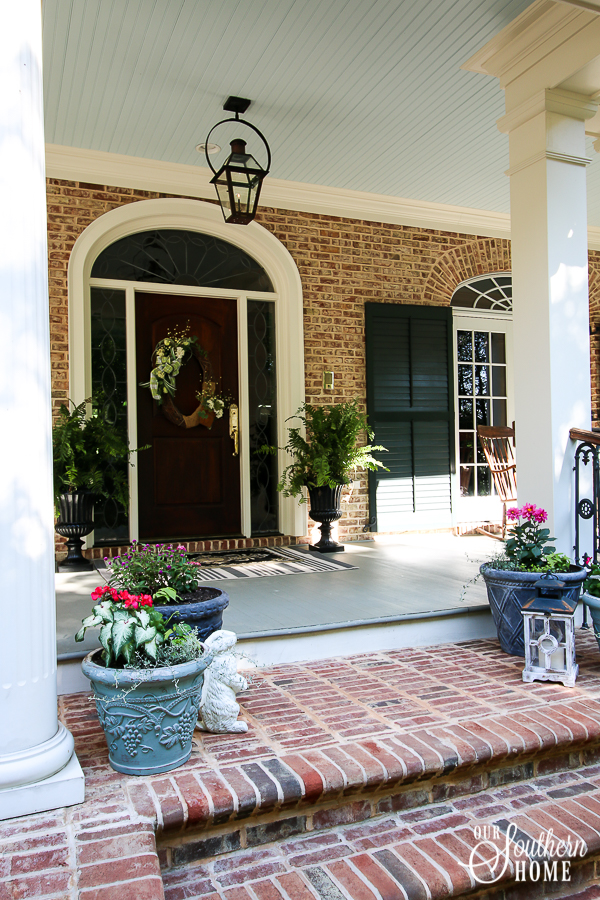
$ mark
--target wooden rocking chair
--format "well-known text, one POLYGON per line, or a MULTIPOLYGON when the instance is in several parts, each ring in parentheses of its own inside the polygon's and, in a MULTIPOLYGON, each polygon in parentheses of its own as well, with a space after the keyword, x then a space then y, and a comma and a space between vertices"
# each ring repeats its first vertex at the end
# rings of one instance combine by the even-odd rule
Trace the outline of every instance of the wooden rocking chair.
POLYGON ((507 524, 507 505, 517 501, 516 465, 514 447, 515 429, 510 427, 478 426, 477 433, 491 473, 495 489, 503 505, 502 533, 501 537, 482 528, 477 529, 488 536, 503 540, 506 538, 507 524))

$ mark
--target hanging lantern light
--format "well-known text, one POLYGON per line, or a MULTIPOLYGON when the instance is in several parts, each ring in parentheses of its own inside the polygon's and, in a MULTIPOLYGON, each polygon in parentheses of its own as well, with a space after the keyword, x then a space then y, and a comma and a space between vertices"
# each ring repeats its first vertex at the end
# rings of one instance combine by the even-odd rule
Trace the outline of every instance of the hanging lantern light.
POLYGON ((243 98, 229 97, 223 107, 225 111, 235 112, 235 117, 219 121, 210 131, 204 144, 207 163, 214 175, 210 182, 215 186, 225 221, 229 223, 247 225, 255 218, 262 182, 270 170, 271 156, 269 145, 260 131, 248 121, 240 120, 239 115, 247 110, 251 101, 243 98), (246 141, 238 138, 231 141, 231 153, 218 171, 213 166, 209 158, 209 140, 215 129, 226 122, 240 122, 254 131, 264 143, 267 151, 267 166, 264 170, 253 156, 246 152, 246 141))

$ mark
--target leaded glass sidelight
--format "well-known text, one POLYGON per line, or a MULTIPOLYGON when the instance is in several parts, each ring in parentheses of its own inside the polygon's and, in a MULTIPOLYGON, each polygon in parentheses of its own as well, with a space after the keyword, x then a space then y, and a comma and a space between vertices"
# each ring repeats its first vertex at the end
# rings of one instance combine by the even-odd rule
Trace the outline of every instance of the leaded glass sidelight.
MULTIPOLYGON (((92 390, 101 400, 100 413, 107 422, 114 425, 127 440, 127 373, 125 292, 92 287, 91 292, 91 340, 92 390)), ((96 545, 103 545, 129 542, 128 513, 113 500, 100 497, 95 504, 94 540, 96 545)), ((124 460, 109 467, 108 474, 122 472, 127 478, 128 462, 124 460)))
POLYGON ((260 264, 239 247, 209 235, 197 232, 172 229, 161 229, 131 234, 113 243, 101 253, 94 263, 91 277, 150 283, 174 284, 250 291, 273 292, 274 288, 267 273, 260 264))
POLYGON ((260 450, 262 446, 277 447, 276 377, 275 358, 275 311, 273 302, 248 300, 247 304, 248 328, 248 355, 250 462, 251 488, 251 519, 253 535, 278 533, 278 498, 277 485, 278 477, 277 456, 260 450))

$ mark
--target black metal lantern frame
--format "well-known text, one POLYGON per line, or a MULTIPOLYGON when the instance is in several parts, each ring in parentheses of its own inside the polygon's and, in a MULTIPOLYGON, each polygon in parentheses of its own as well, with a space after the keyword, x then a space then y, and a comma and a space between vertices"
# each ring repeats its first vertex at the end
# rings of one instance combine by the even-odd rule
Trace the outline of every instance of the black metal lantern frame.
POLYGON ((267 140, 257 127, 245 120, 240 119, 240 114, 246 111, 252 101, 243 98, 230 97, 224 105, 223 110, 235 112, 235 116, 218 122, 209 132, 205 142, 205 154, 208 165, 214 175, 210 182, 215 185, 224 218, 227 223, 247 225, 255 218, 263 180, 270 171, 271 153, 267 140), (267 166, 264 170, 252 155, 246 153, 246 142, 241 139, 231 140, 231 154, 218 171, 213 167, 208 154, 209 140, 214 131, 220 126, 229 122, 239 122, 251 129, 260 137, 267 151, 267 166))

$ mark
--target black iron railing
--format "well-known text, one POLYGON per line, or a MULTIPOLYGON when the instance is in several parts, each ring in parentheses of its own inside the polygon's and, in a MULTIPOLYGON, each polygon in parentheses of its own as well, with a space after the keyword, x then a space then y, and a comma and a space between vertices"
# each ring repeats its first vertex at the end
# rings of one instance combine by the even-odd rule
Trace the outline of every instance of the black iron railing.
MULTIPOLYGON (((574 556, 576 564, 598 563, 600 554, 600 433, 573 428, 570 432, 570 437, 578 443, 575 453, 574 463, 575 483, 575 533, 574 556), (582 496, 581 482, 582 470, 591 465, 591 478, 586 479, 589 486, 591 480, 591 496, 582 496), (591 547, 583 547, 581 534, 583 522, 591 522, 591 539, 589 533, 585 540, 591 543, 591 547)), ((587 606, 583 606, 583 628, 589 628, 587 620, 587 606)))

